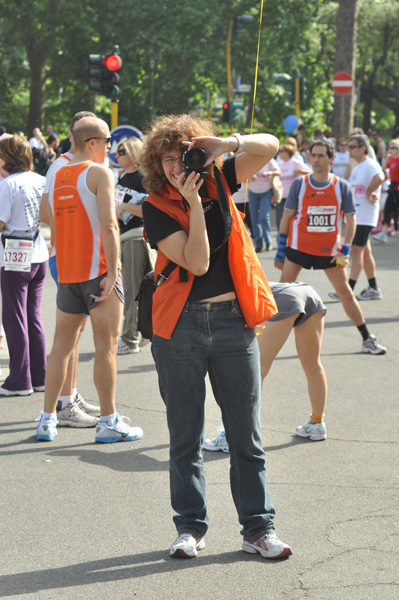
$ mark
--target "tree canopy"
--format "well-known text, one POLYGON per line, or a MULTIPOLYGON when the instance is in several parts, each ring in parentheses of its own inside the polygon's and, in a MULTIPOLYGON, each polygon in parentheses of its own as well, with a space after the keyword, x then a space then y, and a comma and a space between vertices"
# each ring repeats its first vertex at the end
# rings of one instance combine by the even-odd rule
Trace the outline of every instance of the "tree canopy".
MULTIPOLYGON (((107 117, 111 101, 88 90, 88 54, 107 52, 117 43, 124 61, 120 85, 119 117, 123 121, 142 129, 150 119, 151 79, 153 83, 155 112, 207 111, 207 102, 216 107, 227 97, 226 47, 229 22, 239 15, 251 15, 253 19, 245 23, 242 33, 233 35, 231 47, 232 72, 252 88, 254 83, 261 0, 220 0, 216 3, 173 2, 169 0, 121 0, 113 5, 104 0, 74 0, 72 11, 70 0, 0 0, 0 86, 1 92, 0 121, 10 131, 22 130, 30 135, 33 127, 52 123, 58 132, 65 131, 72 115, 79 110, 88 109, 107 117)), ((331 87, 336 49, 338 2, 327 0, 279 0, 264 0, 255 115, 258 126, 283 135, 283 119, 294 112, 294 106, 284 98, 282 88, 273 80, 273 73, 284 72, 292 75, 296 68, 307 78, 307 101, 301 108, 301 118, 309 129, 331 127, 335 93, 331 87)), ((386 131, 399 124, 399 65, 395 59, 399 50, 399 38, 395 34, 399 25, 399 3, 395 0, 359 0, 355 77, 358 94, 356 105, 356 122, 366 130, 376 126, 386 131)), ((242 112, 241 127, 249 125, 253 92, 238 95, 249 110, 247 118, 242 112)))

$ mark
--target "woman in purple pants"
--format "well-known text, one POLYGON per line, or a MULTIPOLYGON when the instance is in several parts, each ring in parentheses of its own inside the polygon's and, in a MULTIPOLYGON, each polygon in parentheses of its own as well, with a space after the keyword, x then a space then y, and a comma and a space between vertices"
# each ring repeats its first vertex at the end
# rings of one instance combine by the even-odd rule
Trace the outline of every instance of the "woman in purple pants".
POLYGON ((10 372, 0 389, 0 397, 11 396, 27 396, 36 391, 43 391, 46 365, 46 355, 45 334, 41 316, 41 303, 47 267, 48 253, 45 241, 39 231, 39 207, 45 179, 32 171, 33 164, 32 153, 29 143, 18 135, 0 140, 0 173, 5 179, 0 182, 0 220, 1 242, 0 247, 1 287, 3 303, 2 316, 10 358, 10 372))

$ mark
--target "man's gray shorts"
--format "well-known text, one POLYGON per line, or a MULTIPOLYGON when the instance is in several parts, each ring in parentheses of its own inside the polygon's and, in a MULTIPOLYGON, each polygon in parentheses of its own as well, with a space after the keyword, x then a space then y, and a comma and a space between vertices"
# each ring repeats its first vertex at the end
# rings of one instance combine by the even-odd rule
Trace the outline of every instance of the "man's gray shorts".
POLYGON ((301 282, 294 282, 292 283, 283 283, 271 284, 271 289, 273 293, 279 312, 268 320, 270 322, 283 320, 296 314, 300 313, 294 324, 294 327, 300 325, 316 313, 321 310, 326 314, 326 308, 317 292, 309 285, 301 282))
MULTIPOLYGON (((100 282, 108 274, 105 273, 100 276, 89 281, 76 283, 59 283, 57 295, 57 307, 63 312, 70 314, 88 314, 98 304, 91 296, 92 293, 96 296, 101 296, 101 291, 100 282)), ((124 303, 124 297, 123 288, 120 270, 118 270, 118 275, 117 280, 113 286, 121 302, 124 303)))

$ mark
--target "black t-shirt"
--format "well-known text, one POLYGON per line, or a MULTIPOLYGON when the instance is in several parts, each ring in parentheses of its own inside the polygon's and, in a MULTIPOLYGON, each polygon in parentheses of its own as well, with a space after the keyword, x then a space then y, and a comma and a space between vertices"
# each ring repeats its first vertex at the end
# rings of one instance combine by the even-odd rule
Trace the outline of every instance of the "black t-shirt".
MULTIPOLYGON (((119 193, 124 193, 123 202, 126 203, 132 198, 131 190, 143 193, 147 193, 142 184, 142 180, 145 174, 139 170, 132 173, 125 173, 120 176, 114 190, 119 193)), ((137 216, 133 216, 127 224, 124 224, 122 220, 118 220, 121 234, 134 228, 143 227, 143 219, 137 216)))
MULTIPOLYGON (((210 265, 207 273, 201 276, 195 276, 189 297, 189 301, 196 301, 234 291, 234 287, 228 264, 228 244, 226 243, 210 255, 210 265)), ((143 203, 143 213, 146 235, 152 248, 156 248, 159 241, 182 229, 181 225, 174 219, 148 202, 143 203)), ((202 200, 207 231, 211 249, 219 246, 223 239, 224 233, 224 227, 222 214, 217 198, 206 198, 202 200)), ((222 170, 227 182, 230 191, 233 195, 240 187, 237 183, 235 169, 235 157, 227 159, 223 164, 222 170)))

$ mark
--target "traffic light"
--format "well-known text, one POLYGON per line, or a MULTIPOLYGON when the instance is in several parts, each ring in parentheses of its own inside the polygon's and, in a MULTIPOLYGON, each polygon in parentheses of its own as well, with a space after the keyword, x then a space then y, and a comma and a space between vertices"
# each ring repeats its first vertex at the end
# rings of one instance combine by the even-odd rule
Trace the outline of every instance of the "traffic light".
POLYGON ((274 80, 281 85, 284 89, 284 93, 283 95, 288 101, 295 102, 295 78, 292 77, 285 73, 274 73, 273 76, 274 80))
POLYGON ((89 54, 89 62, 90 66, 89 73, 89 77, 92 79, 89 83, 89 89, 93 90, 99 93, 103 93, 103 60, 104 56, 100 54, 89 54))
POLYGON ((112 54, 105 55, 103 59, 104 73, 104 78, 106 86, 106 91, 105 95, 109 98, 114 99, 118 98, 120 93, 120 89, 118 85, 120 80, 119 72, 122 67, 123 62, 121 57, 119 54, 119 47, 114 45, 112 54))
POLYGON ((119 71, 122 67, 123 62, 119 52, 119 46, 114 45, 110 54, 89 54, 89 62, 91 66, 89 71, 89 75, 92 79, 89 83, 89 88, 97 92, 98 93, 114 100, 118 98, 120 93, 119 83, 120 79, 119 71))
POLYGON ((226 100, 223 104, 223 121, 229 123, 230 123, 230 103, 227 101, 226 100))
POLYGON ((305 76, 301 75, 300 76, 300 100, 301 104, 302 104, 306 103, 307 97, 307 80, 305 76))
POLYGON ((232 102, 231 104, 230 102, 229 119, 229 124, 231 125, 235 124, 238 120, 238 116, 237 111, 243 108, 243 102, 232 102))
POLYGON ((241 15, 233 18, 233 27, 232 31, 233 35, 239 35, 243 33, 245 29, 245 25, 248 23, 252 22, 254 18, 250 15, 241 15))

